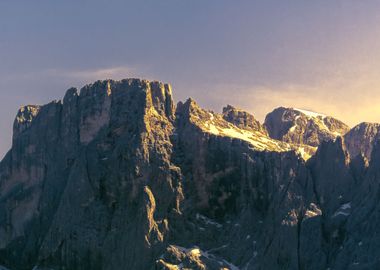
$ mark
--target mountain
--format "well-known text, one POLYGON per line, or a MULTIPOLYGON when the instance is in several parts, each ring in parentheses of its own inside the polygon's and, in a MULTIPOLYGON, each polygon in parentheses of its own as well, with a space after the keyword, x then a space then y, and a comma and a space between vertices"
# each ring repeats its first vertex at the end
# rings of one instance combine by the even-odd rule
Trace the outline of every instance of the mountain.
POLYGON ((222 114, 218 114, 213 112, 204 110, 198 106, 194 100, 190 99, 183 105, 181 102, 178 107, 179 111, 184 106, 189 108, 188 118, 192 123, 204 132, 217 136, 225 137, 233 139, 237 139, 248 143, 250 147, 258 151, 272 151, 279 152, 294 151, 301 156, 305 160, 315 153, 315 149, 306 145, 293 144, 280 141, 271 138, 263 126, 248 113, 234 108, 230 105, 224 108, 222 114))
POLYGON ((375 143, 379 142, 380 136, 380 124, 363 122, 353 128, 344 136, 346 147, 352 158, 359 156, 361 156, 367 164, 369 163, 375 143))
POLYGON ((264 124, 270 136, 275 139, 292 143, 305 144, 313 147, 317 147, 324 141, 332 140, 339 136, 342 136, 349 131, 349 127, 341 121, 329 116, 309 111, 293 108, 288 108, 280 107, 267 115, 264 124))
POLYGON ((267 116, 265 124, 261 125, 253 115, 231 106, 224 107, 222 114, 203 109, 192 99, 174 104, 170 84, 136 79, 127 79, 119 81, 98 81, 79 90, 72 88, 67 91, 62 101, 55 101, 43 106, 26 105, 18 111, 15 121, 12 147, 0 164, 0 264, 11 270, 75 269, 142 269, 212 269, 248 269, 379 269, 380 211, 379 195, 380 189, 380 149, 377 143, 377 125, 350 129, 339 120, 294 109, 279 108, 267 116), (367 162, 362 158, 369 155, 367 162))
POLYGON ((257 120, 256 120, 254 116, 240 109, 234 107, 230 105, 227 105, 227 106, 223 108, 223 119, 233 124, 237 127, 243 129, 252 131, 256 132, 260 132, 267 136, 268 136, 268 133, 263 125, 257 120))

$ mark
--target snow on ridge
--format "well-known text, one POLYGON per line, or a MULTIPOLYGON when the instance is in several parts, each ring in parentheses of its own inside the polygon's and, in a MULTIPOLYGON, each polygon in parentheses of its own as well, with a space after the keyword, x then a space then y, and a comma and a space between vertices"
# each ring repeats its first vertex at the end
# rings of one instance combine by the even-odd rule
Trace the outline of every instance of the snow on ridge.
POLYGON ((320 117, 324 118, 327 117, 326 115, 319 113, 307 110, 295 108, 291 108, 294 110, 302 113, 306 115, 307 116, 315 118, 320 117))
MULTIPOLYGON (((327 126, 325 122, 325 118, 329 116, 323 114, 311 111, 295 108, 291 108, 294 110, 303 113, 309 119, 311 119, 312 118, 317 125, 318 125, 320 129, 328 131, 331 135, 336 136, 334 137, 342 136, 343 134, 337 131, 333 131, 328 127, 327 126)), ((291 132, 293 132, 295 129, 297 124, 296 124, 288 130, 291 132)), ((298 118, 300 116, 297 116, 295 120, 295 123, 298 118)))
POLYGON ((255 150, 260 151, 270 151, 281 152, 294 151, 300 155, 305 160, 309 159, 311 155, 304 145, 294 145, 284 142, 273 139, 259 131, 255 131, 242 129, 226 121, 219 115, 211 112, 208 112, 202 116, 197 115, 194 122, 199 127, 205 132, 218 136, 224 136, 237 139, 248 142, 249 144, 253 146, 255 150))
POLYGON ((271 148, 276 148, 276 149, 280 148, 278 142, 270 138, 264 137, 261 133, 259 134, 255 132, 250 131, 237 128, 232 125, 232 124, 228 126, 228 128, 218 126, 210 120, 210 121, 206 122, 205 127, 206 127, 206 131, 212 134, 217 135, 240 139, 248 142, 258 149, 261 150, 265 150, 271 148))
POLYGON ((201 126, 203 130, 212 134, 220 136, 225 136, 238 139, 249 142, 252 145, 258 150, 290 151, 291 147, 287 144, 273 139, 266 136, 257 130, 257 132, 238 128, 232 124, 227 122, 223 119, 219 119, 218 115, 215 115, 209 112, 209 118, 204 122, 203 126, 201 126), (224 122, 224 125, 218 124, 218 120, 224 122))

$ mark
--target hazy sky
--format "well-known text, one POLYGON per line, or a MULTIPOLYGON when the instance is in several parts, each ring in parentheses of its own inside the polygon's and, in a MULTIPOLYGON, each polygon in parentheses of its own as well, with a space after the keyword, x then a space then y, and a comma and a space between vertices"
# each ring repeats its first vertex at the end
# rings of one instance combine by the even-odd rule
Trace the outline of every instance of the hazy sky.
POLYGON ((155 0, 117 1, 107 0, 19 1, 0 1, 0 158, 10 146, 12 123, 18 107, 24 104, 42 104, 54 99, 61 99, 66 89, 72 86, 80 87, 84 84, 97 79, 133 77, 141 77, 169 82, 173 85, 176 101, 192 96, 203 106, 218 111, 226 102, 248 110, 262 120, 267 112, 280 105, 291 106, 315 110, 338 117, 351 125, 364 121, 380 121, 380 1, 360 0, 320 0, 316 1, 296 0, 246 0, 155 0))

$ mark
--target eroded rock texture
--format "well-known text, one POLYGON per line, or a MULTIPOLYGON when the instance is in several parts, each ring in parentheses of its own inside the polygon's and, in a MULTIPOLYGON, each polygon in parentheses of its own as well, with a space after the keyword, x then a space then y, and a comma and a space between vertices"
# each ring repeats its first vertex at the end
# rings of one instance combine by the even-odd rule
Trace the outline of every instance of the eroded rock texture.
POLYGON ((13 146, 0 165, 0 264, 10 269, 199 269, 376 269, 380 267, 379 255, 379 175, 380 149, 377 143, 377 126, 353 129, 342 139, 338 134, 344 135, 348 128, 338 120, 316 115, 317 121, 301 111, 281 112, 282 122, 277 124, 269 115, 264 127, 251 115, 228 105, 220 115, 203 110, 192 99, 174 106, 170 85, 135 79, 119 81, 99 81, 80 89, 69 89, 63 100, 42 106, 27 106, 20 109, 15 120, 13 146), (299 154, 309 147, 319 148, 308 161, 299 154), (360 141, 363 136, 367 139, 361 145, 360 141))
POLYGON ((356 126, 349 131, 344 137, 348 152, 350 153, 351 158, 355 158, 361 156, 367 164, 370 160, 374 146, 380 138, 380 124, 372 123, 368 123, 364 122, 356 126))
POLYGON ((265 121, 265 126, 270 136, 276 139, 294 143, 309 145, 315 147, 319 146, 322 142, 332 140, 339 136, 342 136, 349 131, 349 127, 341 121, 329 116, 299 109, 279 107, 267 115, 265 121))
POLYGON ((256 120, 254 116, 240 109, 234 107, 230 105, 227 105, 227 106, 223 108, 223 118, 227 121, 232 123, 238 127, 243 129, 261 132, 262 133, 266 135, 268 134, 264 126, 257 120, 256 120))

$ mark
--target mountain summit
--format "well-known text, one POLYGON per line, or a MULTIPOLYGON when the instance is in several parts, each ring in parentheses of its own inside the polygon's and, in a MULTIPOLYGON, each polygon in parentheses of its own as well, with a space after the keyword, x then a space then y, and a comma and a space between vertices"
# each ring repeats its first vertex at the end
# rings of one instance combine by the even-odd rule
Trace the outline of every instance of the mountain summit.
POLYGON ((12 270, 77 269, 113 270, 124 269, 142 270, 173 269, 249 270, 266 269, 376 269, 380 267, 377 229, 380 225, 379 182, 379 166, 378 125, 364 123, 350 130, 347 125, 334 118, 293 108, 278 108, 267 116, 264 124, 259 123, 252 114, 228 105, 220 114, 203 109, 192 99, 174 104, 170 84, 136 79, 126 79, 119 81, 98 81, 79 89, 69 89, 63 99, 41 106, 25 106, 20 109, 15 120, 12 147, 0 164, 0 264, 12 270))
POLYGON ((310 111, 300 109, 279 107, 265 117, 265 126, 272 138, 292 143, 304 144, 316 147, 320 145, 324 141, 332 140, 339 136, 343 136, 349 131, 349 127, 341 121, 329 116, 310 111))

